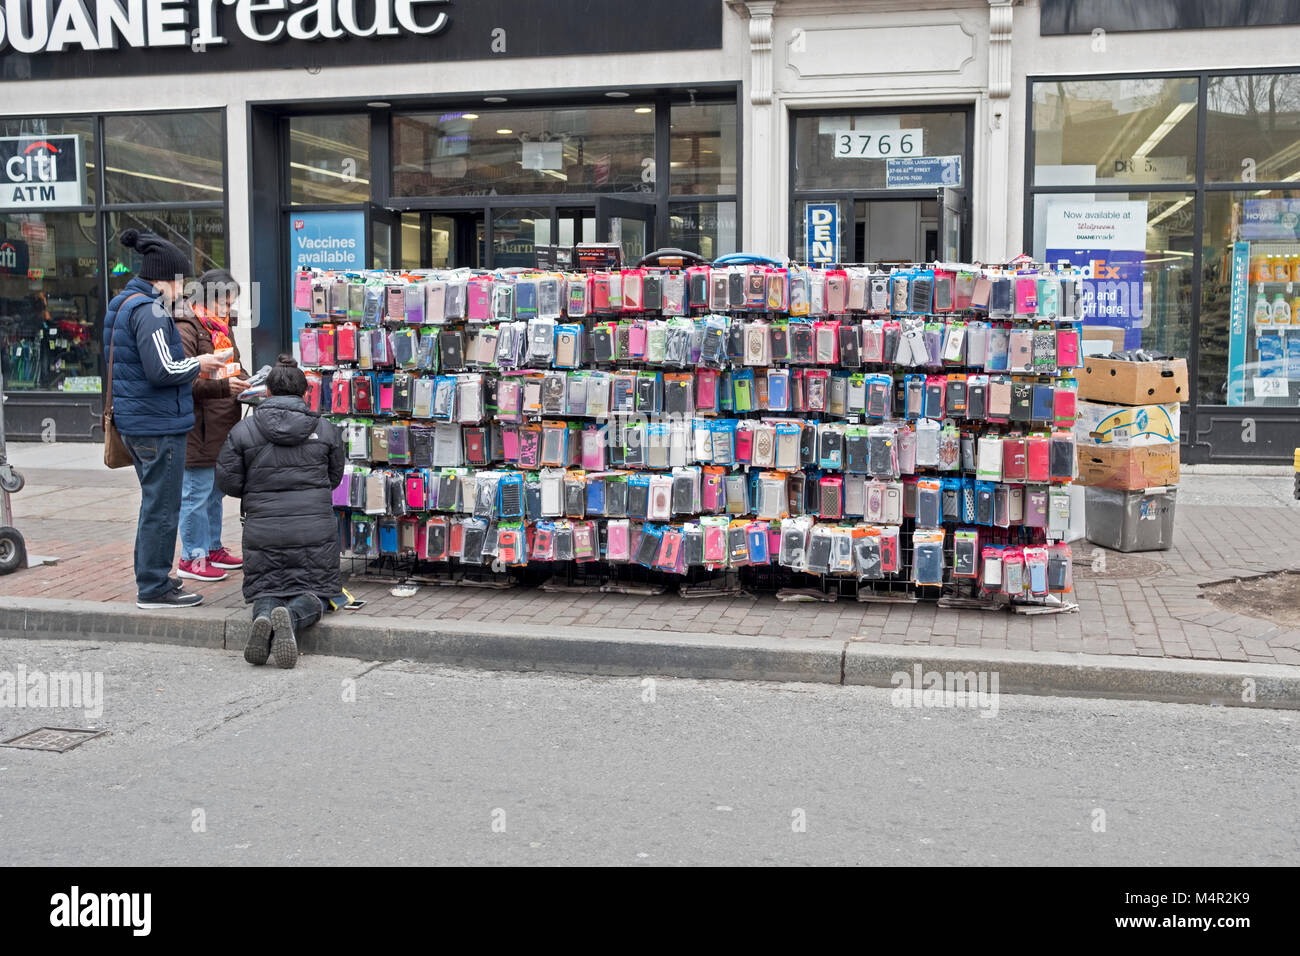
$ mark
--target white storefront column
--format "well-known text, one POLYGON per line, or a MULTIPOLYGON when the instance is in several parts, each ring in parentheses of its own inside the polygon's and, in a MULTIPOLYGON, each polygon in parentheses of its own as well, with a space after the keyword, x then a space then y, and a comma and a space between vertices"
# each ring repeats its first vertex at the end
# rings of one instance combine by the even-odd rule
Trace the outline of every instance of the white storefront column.
POLYGON ((749 57, 750 66, 745 84, 746 105, 742 105, 743 176, 741 204, 744 211, 740 250, 778 256, 785 247, 780 235, 779 182, 784 170, 778 160, 779 109, 773 100, 773 16, 778 0, 749 0, 732 4, 736 12, 748 17, 749 57))
POLYGON ((1020 225, 1009 221, 1011 207, 1008 190, 1010 176, 1011 86, 1013 0, 989 0, 989 35, 987 108, 983 111, 988 128, 986 161, 984 174, 986 203, 984 238, 975 237, 974 258, 988 262, 1004 260, 1020 252, 1020 225))

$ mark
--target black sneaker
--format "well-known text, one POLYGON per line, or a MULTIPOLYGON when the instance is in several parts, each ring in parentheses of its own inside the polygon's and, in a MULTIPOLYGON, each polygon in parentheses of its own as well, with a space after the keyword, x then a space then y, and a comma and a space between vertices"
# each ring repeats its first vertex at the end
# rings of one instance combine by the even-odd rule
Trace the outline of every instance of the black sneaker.
POLYGON ((169 581, 174 592, 179 592, 183 590, 184 586, 184 582, 178 577, 169 577, 169 581))
POLYGON ((268 659, 273 626, 271 620, 264 616, 259 616, 253 620, 251 635, 244 650, 244 659, 249 663, 255 665, 264 665, 268 659))
POLYGON ((271 624, 274 631, 274 636, 271 642, 270 651, 275 658, 277 666, 284 669, 292 669, 296 664, 299 653, 292 624, 292 620, 288 607, 281 606, 273 609, 271 616, 271 624))
POLYGON ((202 602, 203 596, 198 593, 173 590, 162 596, 149 600, 137 599, 137 607, 143 609, 166 609, 190 607, 196 606, 202 602))

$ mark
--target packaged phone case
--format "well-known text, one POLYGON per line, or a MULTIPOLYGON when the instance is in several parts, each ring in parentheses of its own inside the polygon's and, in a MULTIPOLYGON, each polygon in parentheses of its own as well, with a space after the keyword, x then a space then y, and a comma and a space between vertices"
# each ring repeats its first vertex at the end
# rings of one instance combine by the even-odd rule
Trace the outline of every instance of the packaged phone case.
POLYGON ((944 561, 943 548, 945 533, 942 529, 917 530, 913 534, 913 582, 925 586, 938 586, 943 584, 944 561))

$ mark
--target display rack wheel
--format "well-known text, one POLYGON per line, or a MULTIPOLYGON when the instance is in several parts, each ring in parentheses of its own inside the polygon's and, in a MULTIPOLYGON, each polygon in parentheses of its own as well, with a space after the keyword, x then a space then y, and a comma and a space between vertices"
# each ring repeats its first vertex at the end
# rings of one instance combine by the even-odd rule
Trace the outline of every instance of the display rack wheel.
POLYGON ((27 557, 24 539, 20 533, 14 527, 0 527, 0 574, 6 574, 25 566, 27 557))
POLYGON ((20 472, 12 469, 0 470, 0 489, 9 494, 14 494, 20 491, 25 485, 25 479, 20 472))

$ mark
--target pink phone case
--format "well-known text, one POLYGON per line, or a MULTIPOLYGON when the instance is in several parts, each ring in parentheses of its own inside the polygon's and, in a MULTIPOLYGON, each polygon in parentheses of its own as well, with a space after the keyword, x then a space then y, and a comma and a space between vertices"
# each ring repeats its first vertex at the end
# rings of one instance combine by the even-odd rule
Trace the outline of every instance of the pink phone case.
POLYGON ((1057 334, 1057 363, 1059 368, 1075 368, 1079 366, 1079 350, 1078 333, 1072 329, 1060 329, 1057 334))
POLYGON ((700 370, 697 374, 697 406, 700 411, 712 411, 717 409, 717 398, 718 376, 716 371, 710 370, 700 370))
POLYGON ((294 308, 302 311, 310 312, 312 295, 312 278, 310 273, 300 272, 295 276, 294 299, 294 308))
POLYGON ((1050 476, 1049 467, 1049 440, 1042 436, 1031 436, 1025 440, 1026 450, 1026 466, 1027 480, 1031 482, 1047 482, 1050 476))
POLYGON ((1076 391, 1071 388, 1059 388, 1054 389, 1054 417, 1056 428, 1072 429, 1075 423, 1077 415, 1076 401, 1077 397, 1076 391))
POLYGON ((1016 280, 1016 314, 1031 315, 1037 312, 1037 277, 1023 277, 1016 280))
POLYGON ((415 510, 420 510, 425 507, 424 494, 424 483, 423 476, 419 474, 412 474, 407 477, 406 487, 407 493, 407 506, 415 510))
POLYGON ((608 528, 607 558, 612 561, 627 561, 629 557, 629 535, 627 523, 622 522, 610 522, 608 528))
POLYGON ((491 316, 491 281, 471 280, 467 287, 467 319, 475 321, 487 321, 491 316))
POLYGON ((512 462, 518 461, 520 445, 518 428, 512 425, 506 425, 501 430, 503 455, 506 460, 512 462))
POLYGON ((582 436, 582 465, 584 469, 597 471, 604 470, 605 464, 603 432, 599 429, 585 429, 582 436))
POLYGON ((704 529, 704 559, 706 563, 715 564, 725 564, 727 550, 726 545, 726 534, 724 529, 710 526, 704 529))
POLYGON ((646 349, 646 339, 647 333, 645 323, 638 321, 632 327, 629 331, 629 348, 630 354, 634 357, 644 357, 646 349))

